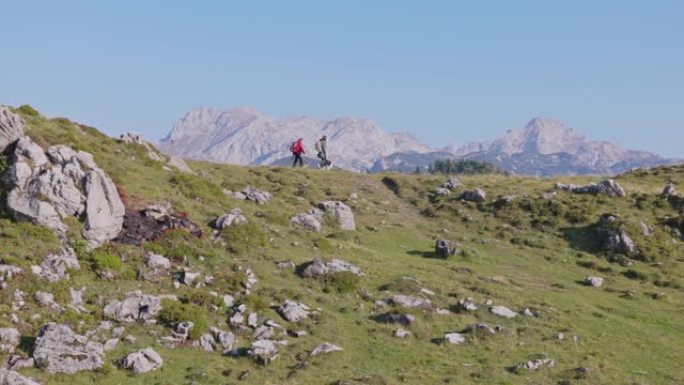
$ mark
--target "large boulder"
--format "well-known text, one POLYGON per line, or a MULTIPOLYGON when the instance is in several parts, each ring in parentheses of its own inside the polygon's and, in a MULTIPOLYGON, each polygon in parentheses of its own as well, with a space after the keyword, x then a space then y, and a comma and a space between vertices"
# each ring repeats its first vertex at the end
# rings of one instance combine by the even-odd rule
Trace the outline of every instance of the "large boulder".
POLYGON ((17 114, 13 112, 6 106, 0 105, 0 152, 2 152, 11 144, 17 141, 20 137, 24 136, 25 130, 25 125, 23 119, 17 114))
POLYGON ((597 229, 597 234, 601 239, 606 250, 624 254, 630 256, 638 255, 639 251, 636 245, 624 228, 623 220, 618 214, 603 214, 599 219, 597 229))
POLYGON ((41 384, 30 378, 24 376, 12 370, 2 368, 0 371, 0 385, 39 385, 41 384))
POLYGON ((80 371, 91 370, 95 370, 103 366, 104 362, 104 348, 102 344, 93 341, 89 341, 87 337, 74 333, 68 326, 54 323, 50 323, 43 326, 35 342, 33 355, 36 365, 50 373, 62 373, 73 374, 80 371))
POLYGON ((29 221, 52 229, 63 236, 68 229, 62 220, 69 216, 84 217, 85 223, 83 234, 91 247, 95 247, 115 237, 121 230, 124 212, 124 208, 116 188, 107 174, 95 164, 92 155, 81 151, 76 151, 65 145, 56 145, 44 150, 27 136, 22 136, 17 141, 10 158, 10 165, 3 179, 8 192, 6 205, 10 214, 16 219, 29 221))
POLYGON ((104 315, 109 318, 121 322, 135 322, 140 320, 145 321, 154 319, 161 309, 161 299, 155 296, 142 294, 137 292, 130 295, 122 301, 113 300, 104 307, 104 315))
POLYGON ((122 360, 122 367, 131 370, 133 373, 138 374, 156 370, 163 366, 163 359, 159 354, 150 347, 146 348, 130 354, 122 360))
POLYGON ((461 182, 457 178, 453 177, 443 183, 440 187, 445 189, 452 190, 456 189, 458 187, 462 186, 461 182))
POLYGON ((325 212, 325 214, 332 216, 336 220, 341 230, 347 230, 351 231, 356 230, 355 219, 352 211, 350 207, 343 203, 339 201, 327 201, 319 203, 319 208, 325 212))
POLYGON ((86 218, 84 226, 84 237, 94 245, 98 245, 116 237, 122 229, 125 208, 120 198, 115 185, 106 173, 100 169, 89 170, 85 177, 86 209, 86 218))

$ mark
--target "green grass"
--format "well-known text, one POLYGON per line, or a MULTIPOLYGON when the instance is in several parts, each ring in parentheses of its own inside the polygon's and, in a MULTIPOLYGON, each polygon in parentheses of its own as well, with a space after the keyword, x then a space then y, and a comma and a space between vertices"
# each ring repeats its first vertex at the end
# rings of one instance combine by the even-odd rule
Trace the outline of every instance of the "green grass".
MULTIPOLYGON (((557 181, 580 184, 601 180, 595 177, 528 178, 500 175, 460 176, 465 188, 483 188, 489 199, 483 204, 464 203, 453 196, 437 198, 432 192, 446 177, 395 174, 377 175, 270 167, 241 167, 189 161, 196 175, 190 176, 164 170, 160 163, 149 160, 141 147, 121 144, 89 128, 61 119, 48 120, 26 108, 20 108, 34 139, 43 145, 62 143, 93 153, 98 164, 113 176, 128 206, 138 208, 165 200, 204 228, 206 236, 199 239, 177 230, 141 247, 110 245, 89 253, 79 248, 82 269, 70 273, 71 280, 50 285, 30 274, 30 265, 39 263, 45 254, 59 250, 59 240, 50 232, 37 226, 0 218, 0 247, 2 259, 25 269, 1 292, 0 321, 6 324, 11 313, 11 295, 17 288, 25 291, 50 290, 66 305, 68 288, 86 286, 87 307, 93 311, 78 330, 84 332, 100 321, 102 304, 136 289, 150 294, 175 293, 180 302, 166 303, 158 325, 125 325, 139 341, 107 353, 107 370, 70 376, 50 376, 33 368, 21 371, 50 384, 267 384, 330 384, 340 380, 363 384, 557 384, 566 379, 572 384, 629 384, 652 385, 684 383, 684 325, 681 320, 684 303, 684 245, 672 235, 683 223, 677 205, 657 196, 666 182, 684 185, 684 167, 666 167, 628 173, 616 178, 629 194, 626 198, 581 196, 559 191, 552 202, 541 197, 557 181), (268 366, 260 366, 243 357, 235 358, 201 352, 188 346, 171 349, 158 345, 157 337, 170 334, 169 324, 190 319, 201 325, 194 334, 214 325, 227 330, 228 309, 210 310, 221 302, 208 291, 226 294, 239 290, 249 267, 259 279, 249 295, 237 300, 264 317, 286 324, 271 306, 290 298, 322 310, 318 318, 291 327, 309 330, 308 335, 279 348, 282 355, 268 366), (443 315, 411 310, 417 319, 407 340, 391 336, 396 326, 376 322, 373 317, 390 309, 374 309, 374 302, 398 292, 417 296, 423 287, 436 293, 430 298, 437 307, 449 308, 466 295, 480 303, 488 299, 516 310, 530 308, 539 311, 540 317, 495 318, 484 306, 476 312, 443 315), (321 235, 293 228, 288 218, 323 200, 342 200, 354 210, 358 231, 345 233, 327 225, 321 235), (643 253, 632 267, 609 262, 620 257, 603 251, 596 239, 595 225, 602 213, 620 213, 625 228, 643 253), (203 287, 174 289, 170 275, 151 282, 136 278, 148 250, 165 255, 174 262, 174 273, 186 267, 214 278, 214 283, 203 287), (361 279, 344 274, 320 280, 300 278, 294 271, 277 269, 276 263, 288 259, 299 265, 317 258, 341 258, 357 265, 366 273, 361 279), (133 377, 117 365, 125 354, 151 345, 166 361, 159 371, 133 377), (431 341, 476 321, 504 327, 501 333, 460 346, 437 345, 431 341), (259 205, 223 196, 222 189, 239 190, 249 185, 273 192, 273 202, 259 205), (242 208, 249 224, 229 228, 214 238, 208 224, 218 216, 236 207, 242 208), (505 368, 542 355, 556 359, 556 367, 516 375, 505 368), (443 260, 431 257, 436 238, 446 238, 460 243, 463 253, 443 260), (325 340, 343 347, 345 351, 313 357, 306 354, 325 340), (602 288, 585 287, 578 282, 590 274, 606 278, 602 288), (498 207, 492 203, 498 196, 517 195, 512 203, 498 207), (118 272, 115 279, 103 279, 98 273, 105 268, 118 272), (641 221, 654 228, 652 238, 641 234, 641 221), (589 368, 585 378, 575 380, 577 367, 589 368), (245 370, 251 373, 244 381, 238 379, 245 370), (556 337, 561 331, 567 337, 561 342, 556 337), (293 370, 302 359, 308 364, 293 370)), ((18 326, 24 336, 35 336, 40 325, 50 320, 77 324, 74 313, 59 314, 42 309, 27 295, 27 307, 17 314, 27 322, 18 326)), ((239 347, 248 347, 251 333, 238 333, 239 347)), ((80 244, 75 230, 72 244, 80 244)))

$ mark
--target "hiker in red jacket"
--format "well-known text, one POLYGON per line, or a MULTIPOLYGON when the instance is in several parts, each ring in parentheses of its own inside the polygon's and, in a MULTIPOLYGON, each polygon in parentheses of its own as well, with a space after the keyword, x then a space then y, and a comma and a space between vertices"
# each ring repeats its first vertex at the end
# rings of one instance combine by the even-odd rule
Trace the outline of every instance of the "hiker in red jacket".
POLYGON ((298 140, 292 143, 290 150, 292 153, 294 157, 293 167, 296 167, 298 162, 301 167, 303 167, 303 163, 302 154, 306 154, 304 146, 303 140, 304 139, 300 138, 298 140))

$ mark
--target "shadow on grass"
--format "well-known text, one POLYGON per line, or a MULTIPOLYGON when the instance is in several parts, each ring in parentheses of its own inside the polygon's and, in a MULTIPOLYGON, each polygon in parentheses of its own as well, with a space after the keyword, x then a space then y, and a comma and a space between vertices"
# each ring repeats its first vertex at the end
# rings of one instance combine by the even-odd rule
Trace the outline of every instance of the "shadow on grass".
POLYGON ((572 248, 585 252, 595 254, 599 253, 604 250, 602 248, 602 243, 596 231, 596 225, 595 224, 579 227, 570 227, 562 228, 561 231, 564 237, 568 242, 572 248))
POLYGON ((419 256, 423 258, 434 259, 447 259, 438 255, 433 251, 428 251, 412 250, 407 252, 407 254, 414 256, 419 256))
POLYGON ((32 356, 36 339, 36 337, 30 336, 22 336, 20 339, 19 346, 18 344, 18 349, 26 353, 28 356, 32 356))

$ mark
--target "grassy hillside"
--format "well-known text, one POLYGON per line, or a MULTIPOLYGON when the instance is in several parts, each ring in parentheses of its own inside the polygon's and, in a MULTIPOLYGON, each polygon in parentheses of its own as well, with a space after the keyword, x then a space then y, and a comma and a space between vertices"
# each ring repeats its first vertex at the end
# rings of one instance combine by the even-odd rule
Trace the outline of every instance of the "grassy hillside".
MULTIPOLYGON (((50 320, 68 323, 81 333, 91 329, 101 320, 103 303, 136 289, 152 294, 173 293, 189 304, 183 309, 202 322, 228 330, 226 307, 210 312, 210 305, 220 303, 207 292, 232 293, 247 267, 260 278, 249 296, 239 299, 262 316, 287 324, 270 306, 291 298, 322 310, 318 319, 300 325, 310 333, 279 348, 282 355, 269 365, 257 365, 245 357, 233 358, 188 347, 164 348, 155 341, 171 331, 166 325, 125 325, 138 342, 120 345, 107 354, 107 367, 95 373, 49 376, 35 368, 20 371, 49 384, 448 384, 684 384, 684 244, 673 235, 674 226, 684 227, 677 204, 657 195, 669 181, 684 187, 684 167, 666 167, 628 173, 616 179, 629 192, 626 198, 577 195, 560 190, 552 200, 541 197, 557 182, 583 184, 600 178, 535 179, 498 175, 467 176, 460 179, 466 188, 483 188, 487 193, 487 202, 477 204, 432 194, 443 177, 395 174, 375 175, 275 167, 242 167, 189 161, 195 175, 165 170, 162 163, 150 160, 141 146, 121 144, 90 128, 62 119, 47 120, 27 107, 18 109, 29 126, 28 134, 41 145, 64 144, 93 153, 99 166, 113 177, 127 206, 139 208, 166 200, 206 230, 201 240, 177 230, 141 247, 110 244, 90 253, 83 250, 77 229, 70 235, 71 243, 78 248, 82 269, 71 272, 71 280, 50 284, 30 274, 30 265, 39 263, 46 253, 60 249, 57 237, 43 228, 10 220, 4 213, 0 222, 0 251, 4 262, 21 266, 25 272, 1 291, 0 324, 9 325, 13 289, 53 291, 59 303, 68 304, 68 288, 86 286, 86 299, 91 315, 81 316, 69 310, 61 314, 39 307, 29 294, 28 307, 17 314, 24 322, 16 326, 24 336, 34 336, 41 325, 50 320), (392 336, 398 326, 377 322, 375 317, 389 309, 377 309, 374 303, 395 293, 418 295, 423 287, 434 292, 430 299, 441 308, 453 309, 460 298, 471 297, 480 303, 488 299, 517 311, 530 307, 540 316, 505 319, 490 314, 487 305, 472 313, 407 311, 417 317, 406 340, 392 336), (153 283, 136 277, 148 249, 166 255, 181 269, 183 263, 217 279, 212 287, 175 289, 170 276, 153 283), (323 200, 340 200, 351 206, 356 217, 357 232, 344 232, 327 225, 320 234, 293 228, 288 219, 323 200), (596 236, 595 224, 602 213, 619 213, 641 252, 632 266, 622 266, 616 256, 602 250, 596 236), (277 269, 276 263, 288 259, 300 264, 318 257, 347 259, 367 274, 358 281, 303 279, 290 270, 277 269), (166 361, 161 371, 132 376, 116 364, 125 354, 151 345, 166 361), (480 336, 461 346, 438 345, 432 340, 476 322, 502 326, 502 331, 490 337, 480 336), (236 206, 242 208, 250 223, 212 238, 209 222, 236 206), (249 185, 272 192, 275 199, 263 206, 224 195, 222 189, 239 190, 249 185), (505 368, 538 357, 554 358, 556 366, 533 372, 512 373, 505 368), (433 250, 436 237, 461 243, 462 253, 446 259, 434 258, 433 250), (325 340, 343 347, 343 351, 309 358, 306 354, 325 340), (589 274, 606 278, 602 288, 585 287, 579 282, 589 274), (498 196, 517 195, 509 204, 494 204, 498 196), (641 222, 653 228, 653 236, 642 235, 641 222), (104 269, 116 272, 113 279, 100 278, 104 269)), ((249 346, 250 335, 239 335, 239 346, 249 346)), ((22 350, 29 353, 32 339, 24 338, 22 350)))

